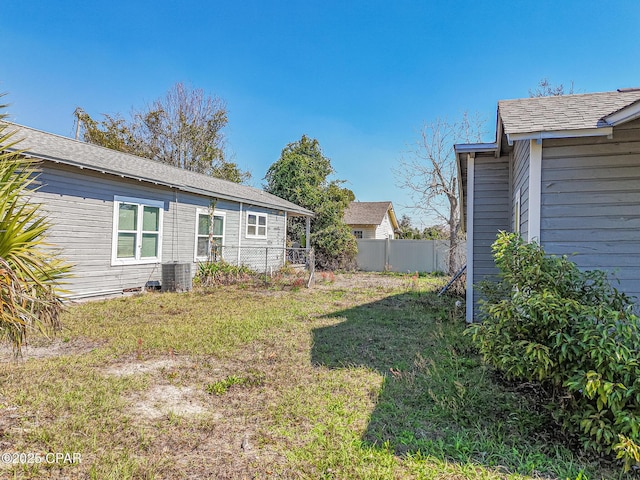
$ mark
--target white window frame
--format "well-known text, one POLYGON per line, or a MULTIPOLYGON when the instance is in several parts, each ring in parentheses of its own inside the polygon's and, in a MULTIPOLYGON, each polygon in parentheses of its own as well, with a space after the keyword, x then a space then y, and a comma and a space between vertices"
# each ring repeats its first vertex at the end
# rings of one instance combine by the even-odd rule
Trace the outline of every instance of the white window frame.
POLYGON ((353 234, 356 239, 363 239, 364 237, 364 231, 360 229, 361 230, 353 230, 353 234), (358 232, 359 234, 361 236, 358 236, 358 232))
MULTIPOLYGON (((194 262, 200 262, 209 260, 209 256, 198 256, 198 238, 202 236, 198 232, 199 219, 200 215, 210 215, 210 210, 205 208, 196 208, 195 225, 194 252, 194 262)), ((223 219, 223 226, 221 240, 222 245, 224 245, 226 229, 226 212, 215 210, 214 209, 213 216, 222 217, 223 219)))
POLYGON ((112 254, 111 265, 132 265, 160 263, 162 259, 163 219, 164 201, 152 200, 132 197, 118 196, 114 196, 112 228, 113 229, 112 242, 112 254), (137 222, 135 252, 134 258, 117 258, 118 242, 118 236, 119 208, 121 204, 137 205, 137 214, 138 215, 137 222), (158 234, 157 256, 141 258, 143 230, 143 223, 142 219, 144 207, 151 207, 158 208, 159 213, 158 224, 158 234))
POLYGON ((250 238, 265 239, 268 237, 268 214, 262 212, 246 211, 246 223, 245 234, 246 238, 250 238), (265 234, 261 235, 258 234, 260 226, 259 223, 259 218, 264 216, 265 220, 265 226, 264 224, 265 234), (256 217, 256 224, 249 224, 249 217, 252 215, 256 217), (252 226, 256 226, 256 234, 250 234, 248 229, 252 226))

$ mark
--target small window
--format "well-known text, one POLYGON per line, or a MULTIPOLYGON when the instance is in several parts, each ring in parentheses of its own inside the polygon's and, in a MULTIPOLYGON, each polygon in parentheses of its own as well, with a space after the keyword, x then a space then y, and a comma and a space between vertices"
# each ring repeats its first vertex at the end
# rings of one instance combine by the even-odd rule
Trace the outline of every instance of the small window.
POLYGON ((198 209, 196 219, 196 233, 195 256, 196 261, 213 259, 215 251, 224 244, 224 237, 225 217, 224 213, 215 211, 212 216, 209 211, 204 209, 198 209))
POLYGON ((353 233, 356 239, 363 239, 363 231, 361 230, 354 230, 353 233))
POLYGON ((513 232, 517 234, 521 233, 520 232, 521 222, 521 191, 522 190, 518 189, 514 197, 513 210, 513 232))
POLYGON ((163 202, 115 196, 114 201, 114 233, 112 259, 112 264, 145 263, 152 263, 159 262, 161 257, 161 239, 163 202))
POLYGON ((256 237, 267 238, 267 214, 247 212, 247 220, 246 237, 256 237))

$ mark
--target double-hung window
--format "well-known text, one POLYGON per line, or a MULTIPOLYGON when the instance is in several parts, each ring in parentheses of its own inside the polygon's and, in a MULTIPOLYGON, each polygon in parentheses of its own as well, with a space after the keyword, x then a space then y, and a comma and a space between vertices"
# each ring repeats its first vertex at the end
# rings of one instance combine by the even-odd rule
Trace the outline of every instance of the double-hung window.
POLYGON ((214 210, 213 215, 207 209, 198 209, 196 215, 195 261, 201 261, 212 260, 220 253, 219 248, 224 244, 225 214, 214 210))
POLYGON ((247 212, 246 237, 267 238, 267 214, 263 213, 247 212))
POLYGON ((161 261, 162 233, 162 214, 164 206, 164 202, 126 197, 114 196, 114 203, 112 265, 126 264, 156 263, 161 261))

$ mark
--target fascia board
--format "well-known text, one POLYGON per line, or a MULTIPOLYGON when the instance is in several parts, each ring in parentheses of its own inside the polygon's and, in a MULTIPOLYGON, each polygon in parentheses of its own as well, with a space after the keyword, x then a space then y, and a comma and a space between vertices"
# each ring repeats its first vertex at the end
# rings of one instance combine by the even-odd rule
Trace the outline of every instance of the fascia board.
POLYGON ((498 147, 497 143, 495 142, 493 143, 486 143, 464 144, 458 144, 454 145, 454 149, 456 154, 465 153, 481 153, 492 152, 497 151, 498 147))
POLYGON ((640 102, 637 102, 603 118, 609 125, 614 126, 634 120, 640 117, 640 102))
POLYGON ((20 151, 26 156, 37 159, 70 166, 77 168, 115 176, 175 189, 208 197, 214 197, 238 203, 242 202, 248 204, 278 210, 286 211, 297 215, 314 217, 315 213, 307 210, 301 210, 293 209, 267 202, 263 202, 201 189, 178 183, 160 181, 120 172, 115 170, 96 167, 64 159, 49 156, 41 154, 36 154, 28 151, 22 151, 15 149, 9 149, 12 151, 20 151))
POLYGON ((520 140, 538 140, 549 139, 570 138, 583 137, 606 136, 613 136, 613 126, 606 127, 570 130, 546 131, 515 133, 507 134, 508 144, 512 146, 514 142, 520 140))

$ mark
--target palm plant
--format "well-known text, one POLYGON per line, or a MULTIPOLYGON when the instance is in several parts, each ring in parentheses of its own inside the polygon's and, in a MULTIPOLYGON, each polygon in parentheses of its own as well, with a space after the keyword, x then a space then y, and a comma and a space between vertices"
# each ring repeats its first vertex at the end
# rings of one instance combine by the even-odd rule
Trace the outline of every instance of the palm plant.
POLYGON ((35 161, 27 158, 15 149, 18 142, 12 138, 13 133, 7 130, 8 124, 4 122, 7 115, 1 111, 7 106, 0 104, 0 341, 8 341, 18 356, 29 332, 39 330, 44 333, 54 332, 60 327, 59 318, 62 309, 59 282, 68 273, 70 266, 61 260, 56 253, 46 242, 45 237, 49 225, 38 204, 30 201, 30 196, 36 188, 37 169, 35 161))

